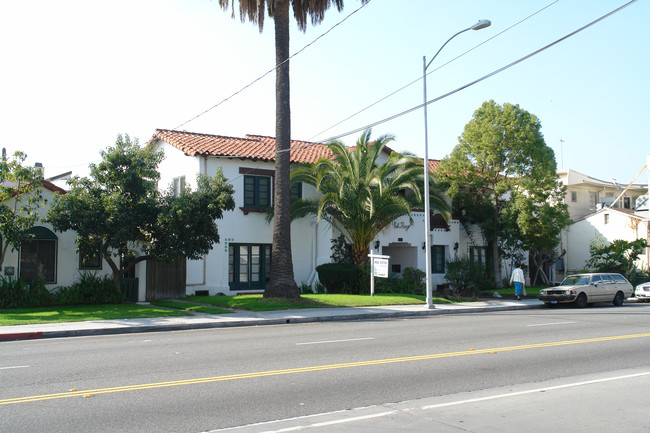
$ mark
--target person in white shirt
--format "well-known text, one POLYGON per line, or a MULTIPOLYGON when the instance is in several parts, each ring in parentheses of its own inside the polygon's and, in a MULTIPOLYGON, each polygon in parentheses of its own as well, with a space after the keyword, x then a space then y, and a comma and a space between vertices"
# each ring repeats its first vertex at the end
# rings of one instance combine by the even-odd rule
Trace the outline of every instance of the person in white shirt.
POLYGON ((517 300, 521 300, 521 296, 524 290, 525 286, 525 277, 522 269, 521 268, 521 263, 517 262, 515 268, 512 273, 510 280, 510 285, 512 286, 514 281, 515 295, 517 300))

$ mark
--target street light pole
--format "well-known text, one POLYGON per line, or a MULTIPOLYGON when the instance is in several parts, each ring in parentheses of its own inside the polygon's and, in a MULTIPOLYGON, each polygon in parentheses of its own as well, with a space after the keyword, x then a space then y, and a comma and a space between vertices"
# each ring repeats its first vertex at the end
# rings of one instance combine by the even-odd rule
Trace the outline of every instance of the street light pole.
POLYGON ((424 170, 424 200, 425 252, 426 292, 426 302, 427 308, 431 309, 435 308, 432 299, 431 272, 431 248, 430 209, 429 184, 428 133, 427 110, 427 95, 426 72, 431 63, 445 46, 456 36, 469 30, 478 30, 491 26, 490 20, 481 20, 472 26, 458 32, 449 38, 440 48, 427 64, 425 55, 423 58, 423 77, 424 111, 424 170))

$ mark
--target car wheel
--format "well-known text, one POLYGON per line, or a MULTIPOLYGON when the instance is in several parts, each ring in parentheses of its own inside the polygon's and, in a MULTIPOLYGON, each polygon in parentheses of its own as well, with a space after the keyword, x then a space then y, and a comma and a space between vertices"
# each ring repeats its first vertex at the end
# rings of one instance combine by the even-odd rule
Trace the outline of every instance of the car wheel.
POLYGON ((587 297, 585 293, 580 293, 580 294, 574 302, 575 306, 579 308, 584 308, 587 304, 587 297))
POLYGON ((621 291, 617 292, 612 302, 614 306, 619 306, 623 305, 624 301, 624 295, 621 291))

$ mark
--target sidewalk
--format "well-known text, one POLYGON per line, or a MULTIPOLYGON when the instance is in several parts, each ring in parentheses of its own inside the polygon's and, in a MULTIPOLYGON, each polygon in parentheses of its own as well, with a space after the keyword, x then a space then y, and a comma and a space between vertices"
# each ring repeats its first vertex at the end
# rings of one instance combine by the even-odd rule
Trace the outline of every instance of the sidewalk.
POLYGON ((248 326, 352 320, 362 320, 447 314, 480 313, 499 311, 542 308, 543 302, 533 299, 525 299, 521 301, 496 299, 487 301, 452 304, 436 304, 434 309, 429 309, 424 305, 404 305, 372 307, 318 308, 255 312, 239 312, 220 315, 200 314, 196 312, 194 316, 109 320, 9 326, 0 327, 0 341, 32 339, 133 333, 248 326))

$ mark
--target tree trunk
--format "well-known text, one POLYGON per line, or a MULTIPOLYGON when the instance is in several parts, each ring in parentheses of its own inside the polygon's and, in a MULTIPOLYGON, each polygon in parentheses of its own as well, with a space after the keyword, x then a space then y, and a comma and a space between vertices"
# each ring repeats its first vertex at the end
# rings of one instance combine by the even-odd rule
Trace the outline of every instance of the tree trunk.
POLYGON ((290 148, 291 132, 290 95, 289 54, 289 0, 276 0, 275 5, 274 18, 275 32, 276 60, 276 157, 274 188, 274 218, 272 256, 272 266, 269 283, 265 286, 264 297, 300 298, 300 290, 295 281, 294 276, 291 250, 290 189, 290 148))

